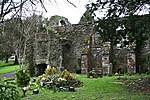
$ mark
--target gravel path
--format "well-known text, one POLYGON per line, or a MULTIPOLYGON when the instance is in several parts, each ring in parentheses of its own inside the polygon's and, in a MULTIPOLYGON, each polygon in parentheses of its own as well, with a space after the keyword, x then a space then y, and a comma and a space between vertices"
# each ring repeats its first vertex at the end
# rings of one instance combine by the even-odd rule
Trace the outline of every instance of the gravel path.
POLYGON ((4 77, 13 78, 15 77, 15 72, 17 71, 12 71, 14 72, 10 72, 8 73, 2 74, 4 77))

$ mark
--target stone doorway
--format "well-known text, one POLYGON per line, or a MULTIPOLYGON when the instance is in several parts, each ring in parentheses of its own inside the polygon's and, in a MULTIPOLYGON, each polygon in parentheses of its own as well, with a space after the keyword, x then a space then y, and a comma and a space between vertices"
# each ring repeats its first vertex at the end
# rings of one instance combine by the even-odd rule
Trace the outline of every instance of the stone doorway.
POLYGON ((45 73, 45 69, 47 68, 47 64, 39 64, 37 65, 35 71, 36 69, 36 76, 41 75, 45 73))
POLYGON ((71 55, 72 57, 71 52, 71 45, 68 43, 67 43, 63 45, 62 50, 62 58, 63 58, 62 62, 62 66, 66 69, 71 70, 69 68, 71 65, 70 66, 71 62, 71 55))

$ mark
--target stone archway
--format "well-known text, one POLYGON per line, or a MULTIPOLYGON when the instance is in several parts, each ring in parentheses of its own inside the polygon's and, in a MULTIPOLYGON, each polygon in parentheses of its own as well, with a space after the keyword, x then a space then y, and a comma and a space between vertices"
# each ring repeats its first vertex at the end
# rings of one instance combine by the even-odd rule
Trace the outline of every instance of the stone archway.
POLYGON ((72 68, 71 68, 72 67, 72 63, 74 63, 72 61, 73 60, 72 45, 71 45, 71 41, 68 40, 63 40, 63 43, 62 43, 62 57, 63 59, 62 59, 62 65, 65 69, 68 69, 68 70, 73 71, 71 70, 72 68), (72 62, 72 63, 71 63, 72 62))
POLYGON ((37 65, 35 70, 36 74, 36 76, 41 75, 45 73, 45 69, 47 68, 47 64, 46 64, 42 63, 44 64, 39 64, 37 65))

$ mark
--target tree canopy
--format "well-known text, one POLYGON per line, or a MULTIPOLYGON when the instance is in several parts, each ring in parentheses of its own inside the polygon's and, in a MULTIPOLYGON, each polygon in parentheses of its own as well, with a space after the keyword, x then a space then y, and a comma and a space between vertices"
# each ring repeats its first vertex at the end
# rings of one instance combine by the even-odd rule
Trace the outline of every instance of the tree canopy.
POLYGON ((129 36, 129 42, 135 42, 136 46, 135 52, 136 56, 136 60, 137 72, 139 72, 139 66, 141 66, 142 60, 140 59, 141 49, 142 51, 142 46, 146 39, 148 39, 147 36, 150 32, 149 28, 150 14, 149 16, 150 8, 150 1, 148 0, 97 0, 97 1, 87 5, 87 9, 97 18, 97 30, 100 34, 103 41, 110 41, 111 43, 111 53, 110 51, 111 56, 110 61, 113 65, 114 60, 113 51, 113 47, 118 39, 121 37, 125 38, 126 35, 129 36), (100 12, 99 16, 98 14, 97 16, 97 12, 100 12), (105 16, 100 16, 103 14, 105 16))

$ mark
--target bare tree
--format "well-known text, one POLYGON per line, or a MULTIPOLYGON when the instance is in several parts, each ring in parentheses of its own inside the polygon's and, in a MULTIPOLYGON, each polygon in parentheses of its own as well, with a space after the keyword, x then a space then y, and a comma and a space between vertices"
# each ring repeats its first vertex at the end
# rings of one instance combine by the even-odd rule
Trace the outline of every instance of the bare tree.
POLYGON ((46 12, 46 9, 44 5, 43 0, 0 0, 0 9, 1 7, 0 12, 0 22, 3 22, 4 21, 4 17, 8 15, 12 17, 13 19, 14 16, 21 15, 19 14, 23 12, 22 11, 23 9, 27 11, 32 8, 34 8, 32 7, 37 5, 35 4, 41 3, 41 7, 45 9, 46 12))
POLYGON ((10 54, 14 54, 15 50, 17 49, 19 44, 18 45, 18 40, 20 37, 21 36, 19 32, 19 26, 21 26, 17 23, 19 23, 18 20, 20 19, 17 18, 15 18, 11 20, 5 20, 4 23, 1 23, 2 27, 1 36, 1 40, 3 40, 0 44, 4 52, 5 50, 5 53, 10 54), (19 25, 16 25, 17 24, 19 25))
MULTIPOLYGON (((37 24, 39 19, 39 16, 32 15, 34 16, 26 18, 23 18, 23 16, 25 11, 28 12, 30 8, 31 10, 32 11, 35 6, 40 3, 42 8, 46 11, 47 11, 44 5, 44 0, 0 0, 0 23, 4 23, 1 25, 3 26, 5 31, 3 32, 1 32, 3 36, 4 38, 5 36, 6 41, 5 41, 7 45, 6 47, 10 47, 8 48, 13 51, 13 52, 16 56, 20 65, 24 65, 25 59, 29 52, 27 48, 31 46, 33 46, 33 42, 32 42, 34 38, 34 34, 36 33, 37 24), (9 16, 9 20, 6 21, 7 16, 9 16)), ((75 7, 76 7, 73 3, 68 0, 67 1, 67 2, 75 7)), ((50 3, 53 0, 49 0, 50 3)), ((56 3, 57 3, 56 0, 54 0, 55 2, 56 3)), ((3 43, 2 45, 4 45, 3 43)))
MULTIPOLYGON (((28 12, 29 12, 29 9, 33 10, 31 9, 35 7, 33 6, 38 6, 36 5, 40 3, 41 7, 47 12, 47 8, 46 10, 44 3, 44 0, 0 0, 0 9, 1 7, 0 12, 0 22, 3 22, 5 16, 9 15, 12 19, 14 16, 20 15, 18 16, 22 15, 23 12, 22 11, 24 10, 28 12)), ((75 7, 77 6, 75 5, 71 2, 68 0, 66 0, 68 3, 75 7)), ((58 2, 59 1, 55 0, 54 0, 56 4, 58 2)), ((50 3, 52 0, 49 0, 50 3)))
POLYGON ((23 66, 25 61, 26 63, 26 59, 27 57, 26 56, 30 55, 31 51, 29 51, 33 49, 31 49, 34 44, 33 45, 34 41, 35 36, 34 38, 36 31, 37 33, 37 28, 39 27, 38 23, 42 21, 42 17, 40 14, 40 16, 33 14, 33 16, 29 17, 22 21, 24 22, 22 22, 23 28, 23 40, 24 38, 23 42, 22 51, 23 49, 22 56, 23 57, 21 57, 23 61, 22 60, 22 64, 23 66))

